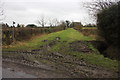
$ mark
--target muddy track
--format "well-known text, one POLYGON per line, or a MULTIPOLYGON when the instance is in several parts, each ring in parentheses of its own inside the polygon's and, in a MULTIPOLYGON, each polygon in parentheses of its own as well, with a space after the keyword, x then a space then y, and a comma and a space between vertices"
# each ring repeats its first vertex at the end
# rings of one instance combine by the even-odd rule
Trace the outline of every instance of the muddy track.
POLYGON ((13 59, 7 58, 9 59, 5 58, 7 59, 2 59, 2 61, 11 62, 18 64, 20 64, 32 67, 36 68, 45 69, 43 70, 53 71, 53 69, 41 63, 42 64, 38 63, 40 64, 33 62, 32 62, 25 60, 19 60, 15 59, 17 60, 13 59))
MULTIPOLYGON (((52 63, 48 64, 43 64, 42 62, 34 61, 32 62, 28 60, 24 59, 20 60, 22 59, 17 59, 9 57, 10 56, 4 57, 3 58, 3 62, 11 62, 16 64, 20 64, 28 66, 35 68, 38 68, 46 71, 57 72, 61 74, 66 74, 66 76, 81 78, 82 76, 83 78, 86 77, 84 78, 89 77, 93 77, 97 78, 100 77, 107 78, 105 77, 110 77, 112 78, 117 77, 117 73, 115 72, 104 69, 101 67, 100 67, 93 65, 87 63, 83 60, 82 59, 80 60, 74 57, 69 55, 65 55, 58 53, 56 54, 58 55, 52 54, 52 55, 50 54, 46 56, 47 55, 42 55, 42 57, 41 56, 41 54, 37 55, 37 54, 38 53, 34 54, 31 52, 21 52, 13 51, 8 54, 14 53, 15 54, 16 54, 20 53, 19 54, 23 54, 24 56, 28 55, 33 56, 33 55, 40 56, 41 58, 42 59, 46 60, 52 63)), ((9 52, 3 52, 4 54, 9 52)))
MULTIPOLYGON (((40 49, 36 49, 27 51, 2 51, 3 57, 3 62, 11 62, 17 64, 25 65, 29 67, 33 67, 33 69, 39 68, 39 69, 47 71, 45 72, 49 72, 51 73, 47 75, 52 75, 51 72, 54 73, 62 74, 65 76, 63 77, 76 78, 117 78, 118 76, 118 75, 115 71, 111 71, 102 67, 96 66, 97 65, 88 64, 88 63, 83 60, 85 59, 79 59, 74 56, 69 55, 60 53, 58 52, 52 52, 54 53, 48 52, 49 47, 50 49, 51 47, 52 46, 56 44, 56 42, 55 41, 51 41, 53 42, 49 42, 51 43, 43 46, 42 45, 40 49), (29 60, 28 57, 33 57, 37 60, 29 60), (14 54, 18 54, 19 56, 16 57, 12 56, 14 54), (9 54, 9 55, 5 55, 5 54, 9 54), (47 51, 47 55, 46 53, 47 51), (11 53, 12 55, 10 55, 11 53)), ((80 44, 77 43, 76 41, 75 43, 71 44, 70 48, 71 47, 74 50, 79 52, 83 51, 81 52, 92 52, 91 48, 90 50, 86 45, 85 47, 85 43, 86 42, 80 42, 80 44), (74 47, 77 46, 73 44, 77 44, 79 47, 74 47), (82 46, 80 46, 81 44, 82 43, 82 45, 82 46), (84 45, 84 49, 83 47, 84 45)), ((48 40, 44 40, 45 43, 48 40)), ((34 70, 33 73, 35 72, 34 70)), ((58 74, 57 76, 59 77, 58 74)), ((55 75, 54 77, 56 77, 55 75)), ((48 76, 47 77, 48 79, 48 76)))
MULTIPOLYGON (((3 65, 2 65, 4 69, 9 69, 13 72, 19 72, 20 70, 20 72, 32 75, 36 76, 36 78, 65 78, 68 76, 65 76, 54 71, 39 67, 31 66, 28 64, 29 65, 21 64, 18 62, 17 64, 15 61, 7 60, 3 60, 3 65)), ((4 73, 6 74, 2 74, 5 76, 6 79, 6 77, 9 78, 9 76, 13 76, 10 74, 9 75, 8 77, 5 72, 4 73)), ((26 78, 31 78, 29 77, 23 76, 26 78)), ((18 74, 17 76, 14 76, 16 79, 18 75, 19 76, 18 74)), ((11 79, 13 77, 10 77, 11 79)))

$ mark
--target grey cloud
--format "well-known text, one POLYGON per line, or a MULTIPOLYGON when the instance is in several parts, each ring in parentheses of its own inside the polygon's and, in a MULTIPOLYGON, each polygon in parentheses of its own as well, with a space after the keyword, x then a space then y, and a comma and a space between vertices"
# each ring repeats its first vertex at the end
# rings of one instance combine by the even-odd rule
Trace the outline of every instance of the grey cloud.
MULTIPOLYGON (((44 13, 45 17, 49 18, 53 17, 51 18, 58 18, 59 20, 63 19, 63 20, 67 19, 76 21, 80 21, 84 23, 89 23, 89 22, 93 23, 90 18, 90 16, 89 16, 87 11, 83 6, 83 0, 58 0, 60 1, 56 0, 49 0, 49 3, 48 0, 20 0, 4 0, 5 4, 5 12, 7 13, 5 13, 7 17, 4 21, 10 23, 10 25, 12 20, 13 22, 13 20, 18 22, 19 23, 25 23, 23 24, 31 23, 35 23, 35 22, 42 13, 43 15, 44 13)), ((88 0, 90 1, 92 0, 88 0)))
POLYGON ((26 11, 27 9, 26 5, 23 3, 10 2, 6 2, 4 5, 5 10, 18 11, 26 11))

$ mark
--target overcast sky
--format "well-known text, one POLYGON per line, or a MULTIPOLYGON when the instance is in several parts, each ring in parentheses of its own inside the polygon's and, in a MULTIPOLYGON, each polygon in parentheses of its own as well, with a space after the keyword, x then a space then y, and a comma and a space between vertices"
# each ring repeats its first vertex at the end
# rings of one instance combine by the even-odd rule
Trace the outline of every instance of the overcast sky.
POLYGON ((88 2, 94 1, 92 0, 2 0, 2 1, 4 4, 4 12, 6 17, 3 21, 3 22, 7 22, 10 25, 12 25, 12 21, 15 21, 16 23, 28 25, 26 24, 32 24, 32 23, 36 24, 37 20, 39 19, 41 15, 45 15, 43 16, 47 19, 51 19, 56 18, 59 20, 70 20, 75 21, 79 22, 78 21, 82 22, 82 24, 95 23, 95 22, 91 16, 89 14, 86 8, 83 7, 83 3, 88 2))

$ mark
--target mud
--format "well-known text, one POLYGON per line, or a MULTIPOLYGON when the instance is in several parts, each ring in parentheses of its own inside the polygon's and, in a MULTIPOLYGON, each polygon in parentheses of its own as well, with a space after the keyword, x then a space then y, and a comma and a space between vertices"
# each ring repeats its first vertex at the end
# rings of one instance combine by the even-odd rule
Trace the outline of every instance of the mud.
POLYGON ((32 62, 27 62, 27 64, 23 64, 18 61, 13 59, 13 61, 9 59, 7 60, 3 60, 3 68, 12 68, 16 70, 14 71, 20 71, 18 70, 24 71, 24 72, 29 74, 34 75, 40 78, 117 78, 118 76, 118 74, 116 72, 105 69, 104 68, 93 65, 87 63, 83 60, 80 60, 72 56, 67 55, 63 57, 54 56, 50 57, 51 56, 47 57, 49 56, 43 56, 39 62, 38 64, 36 60, 36 64, 35 62, 34 65, 33 64, 32 62), (46 63, 43 63, 43 61, 46 61, 46 63), (37 68, 37 65, 41 65, 39 66, 37 68), (30 66, 32 65, 34 66, 30 66))
POLYGON ((93 50, 89 48, 87 44, 89 43, 85 41, 78 41, 70 43, 70 46, 71 50, 84 53, 90 53, 95 52, 93 50))
MULTIPOLYGON (((51 43, 44 46, 42 46, 40 47, 42 48, 29 51, 25 51, 19 52, 19 51, 14 53, 14 51, 9 53, 19 54, 21 55, 16 57, 18 58, 16 58, 12 56, 3 56, 3 68, 13 68, 14 71, 22 71, 26 73, 26 74, 30 74, 38 77, 39 78, 118 78, 118 73, 102 67, 90 64, 85 61, 83 60, 85 59, 79 59, 74 56, 71 55, 58 52, 50 52, 48 51, 50 47, 58 43, 60 38, 56 38, 58 39, 54 41, 54 40, 50 42, 51 43), (33 59, 31 60, 27 59, 28 57, 32 57, 33 59), (35 57, 35 61, 34 59, 35 57)), ((82 41, 78 41, 76 42, 70 43, 70 45, 69 47, 73 50, 80 52, 87 53, 91 53, 94 51, 91 49, 86 45, 89 42, 82 41)), ((9 52, 4 52, 4 54, 7 53, 9 52)))

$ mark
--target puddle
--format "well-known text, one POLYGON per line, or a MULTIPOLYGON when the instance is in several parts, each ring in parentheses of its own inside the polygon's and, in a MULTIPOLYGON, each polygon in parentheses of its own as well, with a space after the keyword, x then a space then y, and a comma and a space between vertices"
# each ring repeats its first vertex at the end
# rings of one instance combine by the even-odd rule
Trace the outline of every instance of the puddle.
POLYGON ((11 68, 7 69, 4 69, 3 67, 2 72, 2 78, 38 78, 36 76, 29 74, 27 74, 23 72, 19 72, 9 69, 11 68))

